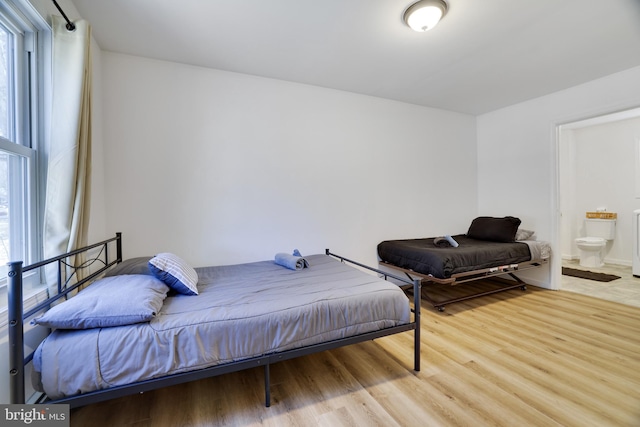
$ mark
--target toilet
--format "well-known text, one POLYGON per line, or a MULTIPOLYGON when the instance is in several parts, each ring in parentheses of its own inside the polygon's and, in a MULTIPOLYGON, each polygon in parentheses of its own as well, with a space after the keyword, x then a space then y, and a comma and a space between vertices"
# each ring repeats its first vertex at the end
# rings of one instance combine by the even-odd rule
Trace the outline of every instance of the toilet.
POLYGON ((603 261, 604 255, 603 253, 608 241, 614 239, 615 233, 616 219, 590 218, 585 218, 585 227, 587 236, 578 238, 575 241, 580 252, 580 266, 587 267, 601 267, 604 265, 603 261))

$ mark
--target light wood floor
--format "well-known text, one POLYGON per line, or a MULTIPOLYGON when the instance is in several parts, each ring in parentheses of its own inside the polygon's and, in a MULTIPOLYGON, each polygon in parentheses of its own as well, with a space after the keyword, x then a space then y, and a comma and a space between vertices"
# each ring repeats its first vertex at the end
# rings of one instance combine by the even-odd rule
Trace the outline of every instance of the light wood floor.
POLYGON ((620 304, 565 291, 552 291, 529 287, 528 291, 514 290, 451 305, 442 313, 424 305, 422 312, 422 371, 413 372, 412 336, 409 332, 344 348, 279 363, 271 366, 272 407, 264 407, 263 370, 253 369, 74 409, 71 416, 72 426, 268 426, 640 426, 640 308, 620 304))

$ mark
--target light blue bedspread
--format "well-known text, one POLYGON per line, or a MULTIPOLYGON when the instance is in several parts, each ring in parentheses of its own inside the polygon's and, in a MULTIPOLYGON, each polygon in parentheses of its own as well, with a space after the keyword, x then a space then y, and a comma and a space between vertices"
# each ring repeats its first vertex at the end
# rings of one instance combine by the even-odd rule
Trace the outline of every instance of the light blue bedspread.
POLYGON ((197 268, 199 296, 176 295, 167 297, 158 315, 151 322, 125 326, 72 331, 56 330, 41 343, 34 356, 34 370, 40 373, 33 383, 41 383, 41 389, 52 399, 116 386, 310 345, 408 323, 410 319, 409 301, 400 288, 375 276, 356 269, 326 255, 309 255, 312 267, 294 271, 282 267, 271 261, 225 266, 197 268))

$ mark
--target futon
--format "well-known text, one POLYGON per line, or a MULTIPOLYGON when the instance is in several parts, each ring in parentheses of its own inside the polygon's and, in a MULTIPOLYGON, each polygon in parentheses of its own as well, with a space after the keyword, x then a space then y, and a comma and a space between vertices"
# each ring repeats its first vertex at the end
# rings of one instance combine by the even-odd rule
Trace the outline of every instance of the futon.
MULTIPOLYGON (((520 220, 514 217, 495 218, 491 217, 477 217, 472 223, 467 233, 450 236, 457 245, 446 244, 440 237, 411 239, 389 240, 379 243, 377 249, 381 267, 386 267, 404 272, 412 277, 420 277, 424 283, 456 285, 473 280, 484 279, 491 276, 508 275, 513 279, 491 293, 519 287, 526 290, 524 282, 513 273, 546 264, 550 256, 550 246, 548 242, 535 240, 534 231, 519 230, 520 220)), ((443 301, 433 301, 427 295, 426 299, 441 311, 446 304, 489 294, 483 292, 443 301)))

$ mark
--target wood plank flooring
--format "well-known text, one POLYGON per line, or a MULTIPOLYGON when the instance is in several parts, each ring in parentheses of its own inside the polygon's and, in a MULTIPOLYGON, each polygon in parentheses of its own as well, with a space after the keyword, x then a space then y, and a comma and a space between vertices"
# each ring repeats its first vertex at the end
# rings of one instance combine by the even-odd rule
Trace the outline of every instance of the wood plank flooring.
MULTIPOLYGON (((514 290, 450 305, 442 313, 425 304, 422 311, 422 371, 413 372, 413 334, 409 332, 276 364, 271 367, 272 407, 264 407, 263 370, 253 369, 113 400, 72 410, 70 426, 168 426, 510 426, 640 426, 640 308, 620 304, 564 291, 552 291, 529 287, 528 291, 514 290)), ((431 295, 450 291, 431 288, 431 295)), ((463 285, 479 289, 488 284, 463 285)))

